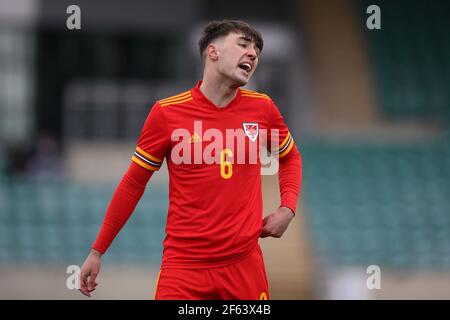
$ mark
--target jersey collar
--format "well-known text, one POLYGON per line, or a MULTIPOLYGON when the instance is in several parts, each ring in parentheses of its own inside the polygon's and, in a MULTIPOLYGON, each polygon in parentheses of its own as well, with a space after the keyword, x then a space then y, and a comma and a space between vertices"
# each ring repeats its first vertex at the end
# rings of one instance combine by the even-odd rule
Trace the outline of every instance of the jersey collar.
POLYGON ((200 105, 201 106, 206 106, 209 108, 211 108, 216 111, 221 112, 232 109, 234 106, 238 104, 241 98, 241 90, 237 88, 237 92, 235 98, 227 105, 223 107, 218 107, 212 102, 201 92, 200 88, 202 81, 200 80, 192 90, 192 95, 195 101, 196 100, 200 105))

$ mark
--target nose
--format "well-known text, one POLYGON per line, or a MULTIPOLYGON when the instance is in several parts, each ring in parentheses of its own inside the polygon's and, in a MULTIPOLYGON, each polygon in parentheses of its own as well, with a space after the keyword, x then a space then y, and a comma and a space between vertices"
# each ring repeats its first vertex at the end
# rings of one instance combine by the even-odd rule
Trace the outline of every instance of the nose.
POLYGON ((252 48, 248 50, 247 55, 247 56, 252 60, 256 59, 257 55, 256 50, 253 48, 252 48))

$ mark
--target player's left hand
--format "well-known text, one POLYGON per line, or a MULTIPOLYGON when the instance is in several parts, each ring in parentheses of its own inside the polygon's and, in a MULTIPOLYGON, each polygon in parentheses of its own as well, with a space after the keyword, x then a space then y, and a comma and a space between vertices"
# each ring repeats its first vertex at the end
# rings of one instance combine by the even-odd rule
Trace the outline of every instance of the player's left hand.
POLYGON ((283 234, 287 228, 290 222, 294 216, 292 210, 286 207, 280 207, 274 212, 273 212, 264 218, 263 223, 263 228, 260 236, 261 238, 270 237, 280 238, 283 234))

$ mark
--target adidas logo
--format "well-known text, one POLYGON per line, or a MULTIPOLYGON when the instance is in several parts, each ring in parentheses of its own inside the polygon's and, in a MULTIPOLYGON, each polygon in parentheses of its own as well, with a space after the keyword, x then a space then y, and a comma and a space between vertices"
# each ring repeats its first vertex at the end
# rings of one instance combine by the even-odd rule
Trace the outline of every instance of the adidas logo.
POLYGON ((202 141, 201 137, 196 133, 194 131, 194 135, 193 133, 192 135, 189 139, 189 143, 193 143, 200 142, 202 141))

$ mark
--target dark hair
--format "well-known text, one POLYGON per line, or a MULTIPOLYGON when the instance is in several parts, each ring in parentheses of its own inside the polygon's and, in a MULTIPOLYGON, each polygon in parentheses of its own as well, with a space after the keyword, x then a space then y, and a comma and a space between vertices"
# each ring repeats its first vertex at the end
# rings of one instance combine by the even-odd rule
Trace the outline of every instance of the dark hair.
POLYGON ((227 19, 220 21, 212 21, 208 23, 203 32, 202 36, 199 41, 199 45, 200 55, 203 59, 203 53, 206 48, 211 42, 220 37, 225 36, 232 32, 238 32, 242 33, 245 37, 254 42, 256 46, 259 50, 261 52, 263 48, 263 40, 261 34, 255 29, 247 23, 243 21, 237 20, 228 20, 227 19))

